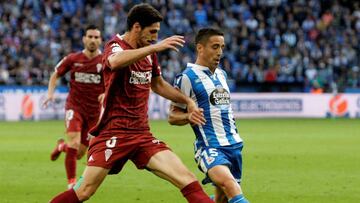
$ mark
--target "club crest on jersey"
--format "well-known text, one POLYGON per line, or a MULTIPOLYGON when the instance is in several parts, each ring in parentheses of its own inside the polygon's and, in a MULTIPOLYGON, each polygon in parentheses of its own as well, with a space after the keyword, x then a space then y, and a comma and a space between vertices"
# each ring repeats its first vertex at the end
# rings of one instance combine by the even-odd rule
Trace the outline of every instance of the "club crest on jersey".
POLYGON ((102 69, 102 65, 103 64, 99 63, 97 65, 96 63, 97 72, 99 73, 102 69))
POLYGON ((226 105, 226 106, 230 104, 230 95, 228 91, 224 88, 222 87, 218 87, 212 91, 209 98, 210 98, 210 103, 215 106, 221 106, 226 105))

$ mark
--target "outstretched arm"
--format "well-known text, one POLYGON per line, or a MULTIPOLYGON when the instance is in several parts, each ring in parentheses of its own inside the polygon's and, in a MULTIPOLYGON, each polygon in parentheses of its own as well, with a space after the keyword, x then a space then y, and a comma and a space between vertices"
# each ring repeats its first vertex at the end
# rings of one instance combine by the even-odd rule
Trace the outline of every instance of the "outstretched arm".
POLYGON ((176 35, 165 39, 157 43, 158 44, 151 45, 137 49, 124 50, 117 52, 113 54, 108 57, 108 61, 110 65, 111 70, 115 70, 120 69, 126 67, 147 56, 156 52, 160 52, 167 49, 172 49, 176 51, 178 51, 177 46, 178 46, 182 47, 185 42, 182 36, 178 36, 176 35))
MULTIPOLYGON (((203 110, 197 107, 194 101, 190 98, 186 96, 178 90, 173 87, 160 76, 152 78, 151 86, 153 91, 161 96, 165 97, 165 98, 177 103, 182 103, 187 105, 187 110, 186 114, 190 115, 187 115, 187 119, 191 124, 200 125, 204 125, 206 121, 203 114, 203 110)), ((182 115, 178 118, 186 117, 185 115, 182 115)), ((188 123, 184 123, 183 125, 184 125, 188 123)))

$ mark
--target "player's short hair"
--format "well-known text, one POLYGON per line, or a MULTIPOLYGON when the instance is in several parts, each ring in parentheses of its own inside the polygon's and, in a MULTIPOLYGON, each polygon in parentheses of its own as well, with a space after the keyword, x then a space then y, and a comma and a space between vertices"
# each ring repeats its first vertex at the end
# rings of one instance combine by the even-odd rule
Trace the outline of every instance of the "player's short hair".
POLYGON ((86 35, 87 31, 90 30, 99 30, 100 32, 100 30, 97 26, 93 24, 90 24, 86 26, 84 30, 84 35, 86 35))
POLYGON ((140 24, 141 28, 144 28, 153 24, 153 23, 160 22, 164 19, 163 18, 159 11, 158 11, 153 7, 150 5, 146 3, 142 3, 137 5, 136 5, 130 9, 127 19, 127 30, 130 31, 133 25, 137 22, 140 24))
POLYGON ((203 28, 199 30, 195 37, 195 45, 200 44, 198 43, 205 44, 211 36, 224 36, 224 33, 218 29, 214 28, 203 28))

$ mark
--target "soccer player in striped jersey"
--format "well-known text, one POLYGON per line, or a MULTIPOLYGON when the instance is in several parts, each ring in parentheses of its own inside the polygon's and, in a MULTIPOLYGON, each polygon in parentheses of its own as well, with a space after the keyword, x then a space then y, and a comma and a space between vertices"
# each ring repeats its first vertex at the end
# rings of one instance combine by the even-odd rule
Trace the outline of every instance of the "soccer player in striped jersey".
POLYGON ((173 125, 180 125, 191 124, 196 137, 195 144, 195 159, 199 167, 206 175, 203 184, 212 182, 215 186, 215 202, 220 203, 246 203, 248 202, 243 195, 240 185, 240 181, 242 172, 242 157, 241 153, 243 146, 243 141, 240 137, 236 128, 235 121, 230 103, 230 92, 226 81, 227 77, 226 73, 218 67, 225 46, 224 41, 224 35, 221 31, 211 28, 203 28, 196 34, 195 41, 197 56, 195 64, 188 63, 186 68, 181 74, 176 77, 174 86, 186 95, 192 98, 203 111, 206 121, 205 125, 196 125, 191 122, 192 113, 188 113, 186 105, 177 103, 172 103, 169 116, 169 123, 173 125))

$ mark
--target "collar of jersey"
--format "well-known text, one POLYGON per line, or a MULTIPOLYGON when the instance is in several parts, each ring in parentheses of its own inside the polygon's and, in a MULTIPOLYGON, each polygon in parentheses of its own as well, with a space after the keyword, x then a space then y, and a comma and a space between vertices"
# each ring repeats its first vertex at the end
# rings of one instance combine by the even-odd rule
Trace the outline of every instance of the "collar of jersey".
POLYGON ((197 64, 189 63, 187 63, 187 66, 192 67, 205 72, 206 74, 210 75, 214 75, 216 73, 217 69, 216 68, 214 74, 212 73, 208 67, 197 64))
POLYGON ((121 35, 119 34, 120 33, 116 34, 116 37, 122 41, 129 47, 132 49, 134 49, 129 43, 124 40, 124 35, 125 34, 121 35))

